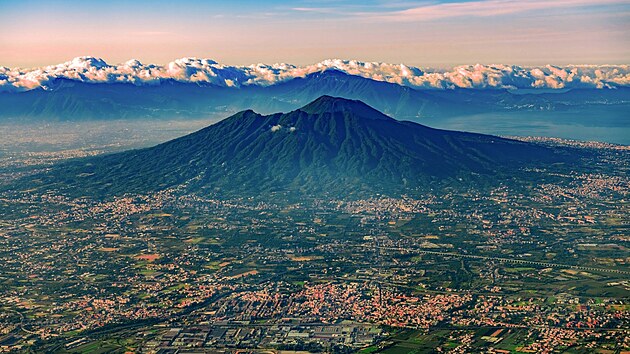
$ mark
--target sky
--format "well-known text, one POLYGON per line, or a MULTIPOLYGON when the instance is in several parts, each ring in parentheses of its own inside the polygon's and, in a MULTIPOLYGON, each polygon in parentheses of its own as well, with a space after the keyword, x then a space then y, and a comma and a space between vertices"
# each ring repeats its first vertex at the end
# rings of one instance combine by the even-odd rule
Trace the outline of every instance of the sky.
POLYGON ((133 58, 146 63, 165 64, 177 58, 188 57, 209 58, 224 64, 235 65, 284 62, 299 65, 311 64, 330 58, 399 63, 421 67, 447 68, 467 64, 561 65, 572 64, 630 64, 630 0, 392 0, 311 0, 283 1, 279 0, 175 1, 152 0, 148 1, 0 0, 0 67, 32 67, 57 64, 79 56, 103 57, 108 63, 121 63, 133 58))

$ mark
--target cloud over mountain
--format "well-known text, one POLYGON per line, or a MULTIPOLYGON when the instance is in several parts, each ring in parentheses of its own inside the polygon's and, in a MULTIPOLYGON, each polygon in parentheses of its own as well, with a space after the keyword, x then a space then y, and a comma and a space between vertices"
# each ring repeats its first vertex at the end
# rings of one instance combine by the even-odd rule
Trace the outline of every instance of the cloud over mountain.
POLYGON ((129 83, 137 85, 156 85, 165 80, 230 87, 253 85, 267 86, 327 70, 338 70, 348 74, 423 89, 484 88, 548 88, 552 89, 585 87, 600 88, 623 86, 630 86, 630 65, 585 65, 526 67, 503 65, 469 65, 456 67, 449 71, 422 69, 402 64, 392 64, 351 60, 328 59, 314 65, 298 66, 283 63, 270 65, 258 64, 247 66, 231 66, 220 64, 210 59, 186 58, 178 59, 165 65, 144 64, 137 60, 132 60, 116 65, 110 65, 100 58, 88 57, 78 57, 70 61, 56 65, 27 69, 0 67, 0 92, 13 92, 26 91, 37 88, 54 89, 56 79, 66 79, 92 83, 129 83))

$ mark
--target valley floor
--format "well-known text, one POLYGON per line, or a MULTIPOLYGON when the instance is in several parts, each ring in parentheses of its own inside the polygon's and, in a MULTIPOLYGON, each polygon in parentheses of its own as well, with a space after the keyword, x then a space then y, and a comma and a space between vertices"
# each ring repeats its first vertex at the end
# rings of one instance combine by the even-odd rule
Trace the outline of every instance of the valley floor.
MULTIPOLYGON (((567 143, 597 152, 590 171, 541 171, 547 177, 528 185, 504 185, 489 189, 455 189, 417 196, 378 197, 361 200, 264 201, 251 198, 225 200, 173 190, 97 201, 29 190, 4 192, 0 197, 0 352, 128 352, 163 353, 308 351, 408 353, 433 352, 520 352, 617 353, 630 350, 630 281, 628 224, 630 183, 627 146, 534 139, 547 144, 567 143)), ((15 176, 16 165, 30 164, 31 154, 14 155, 16 163, 3 165, 5 176, 15 176)), ((46 168, 40 156, 31 166, 46 168)))

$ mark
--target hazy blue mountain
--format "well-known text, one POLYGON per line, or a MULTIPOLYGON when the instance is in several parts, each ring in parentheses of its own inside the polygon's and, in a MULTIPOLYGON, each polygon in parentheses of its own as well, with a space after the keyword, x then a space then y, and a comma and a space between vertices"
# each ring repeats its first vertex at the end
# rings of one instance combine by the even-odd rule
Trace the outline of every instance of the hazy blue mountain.
POLYGON ((403 193, 446 183, 494 183, 503 177, 510 178, 523 166, 565 162, 573 160, 568 155, 546 147, 487 135, 433 129, 413 122, 396 120, 359 101, 323 96, 303 107, 288 113, 261 115, 251 110, 243 111, 194 133, 150 148, 72 161, 58 166, 45 173, 22 181, 23 187, 56 188, 74 195, 106 196, 130 192, 146 192, 182 185, 188 190, 227 195, 247 196, 290 191, 309 193, 332 193, 350 195, 366 193, 403 193))
POLYGON ((511 91, 500 89, 486 89, 422 90, 347 74, 337 70, 329 70, 269 86, 252 85, 235 88, 205 84, 184 83, 166 79, 159 84, 138 86, 128 83, 85 83, 59 78, 47 87, 19 93, 0 92, 0 119, 27 120, 66 120, 144 118, 191 118, 220 117, 250 108, 264 114, 294 110, 322 95, 328 95, 360 100, 393 117, 421 122, 425 118, 449 117, 491 112, 528 111, 576 111, 606 109, 607 114, 623 115, 630 110, 630 88, 604 89, 575 89, 567 91, 511 91))

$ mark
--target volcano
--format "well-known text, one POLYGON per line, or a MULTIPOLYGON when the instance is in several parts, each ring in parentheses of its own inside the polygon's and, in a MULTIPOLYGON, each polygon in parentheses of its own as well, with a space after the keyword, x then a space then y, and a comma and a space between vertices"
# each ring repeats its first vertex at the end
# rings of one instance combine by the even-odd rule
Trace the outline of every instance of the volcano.
POLYGON ((69 161, 56 166, 45 173, 29 177, 29 184, 35 183, 37 188, 53 188, 70 194, 107 196, 128 193, 143 193, 177 187, 196 192, 218 193, 233 196, 251 196, 283 192, 339 194, 346 195, 384 193, 405 193, 450 183, 493 183, 502 178, 511 178, 525 167, 569 162, 573 157, 564 151, 535 144, 486 135, 435 129, 409 121, 399 121, 380 112, 360 101, 323 96, 301 108, 287 113, 260 115, 251 110, 243 111, 196 132, 150 148, 69 161))

